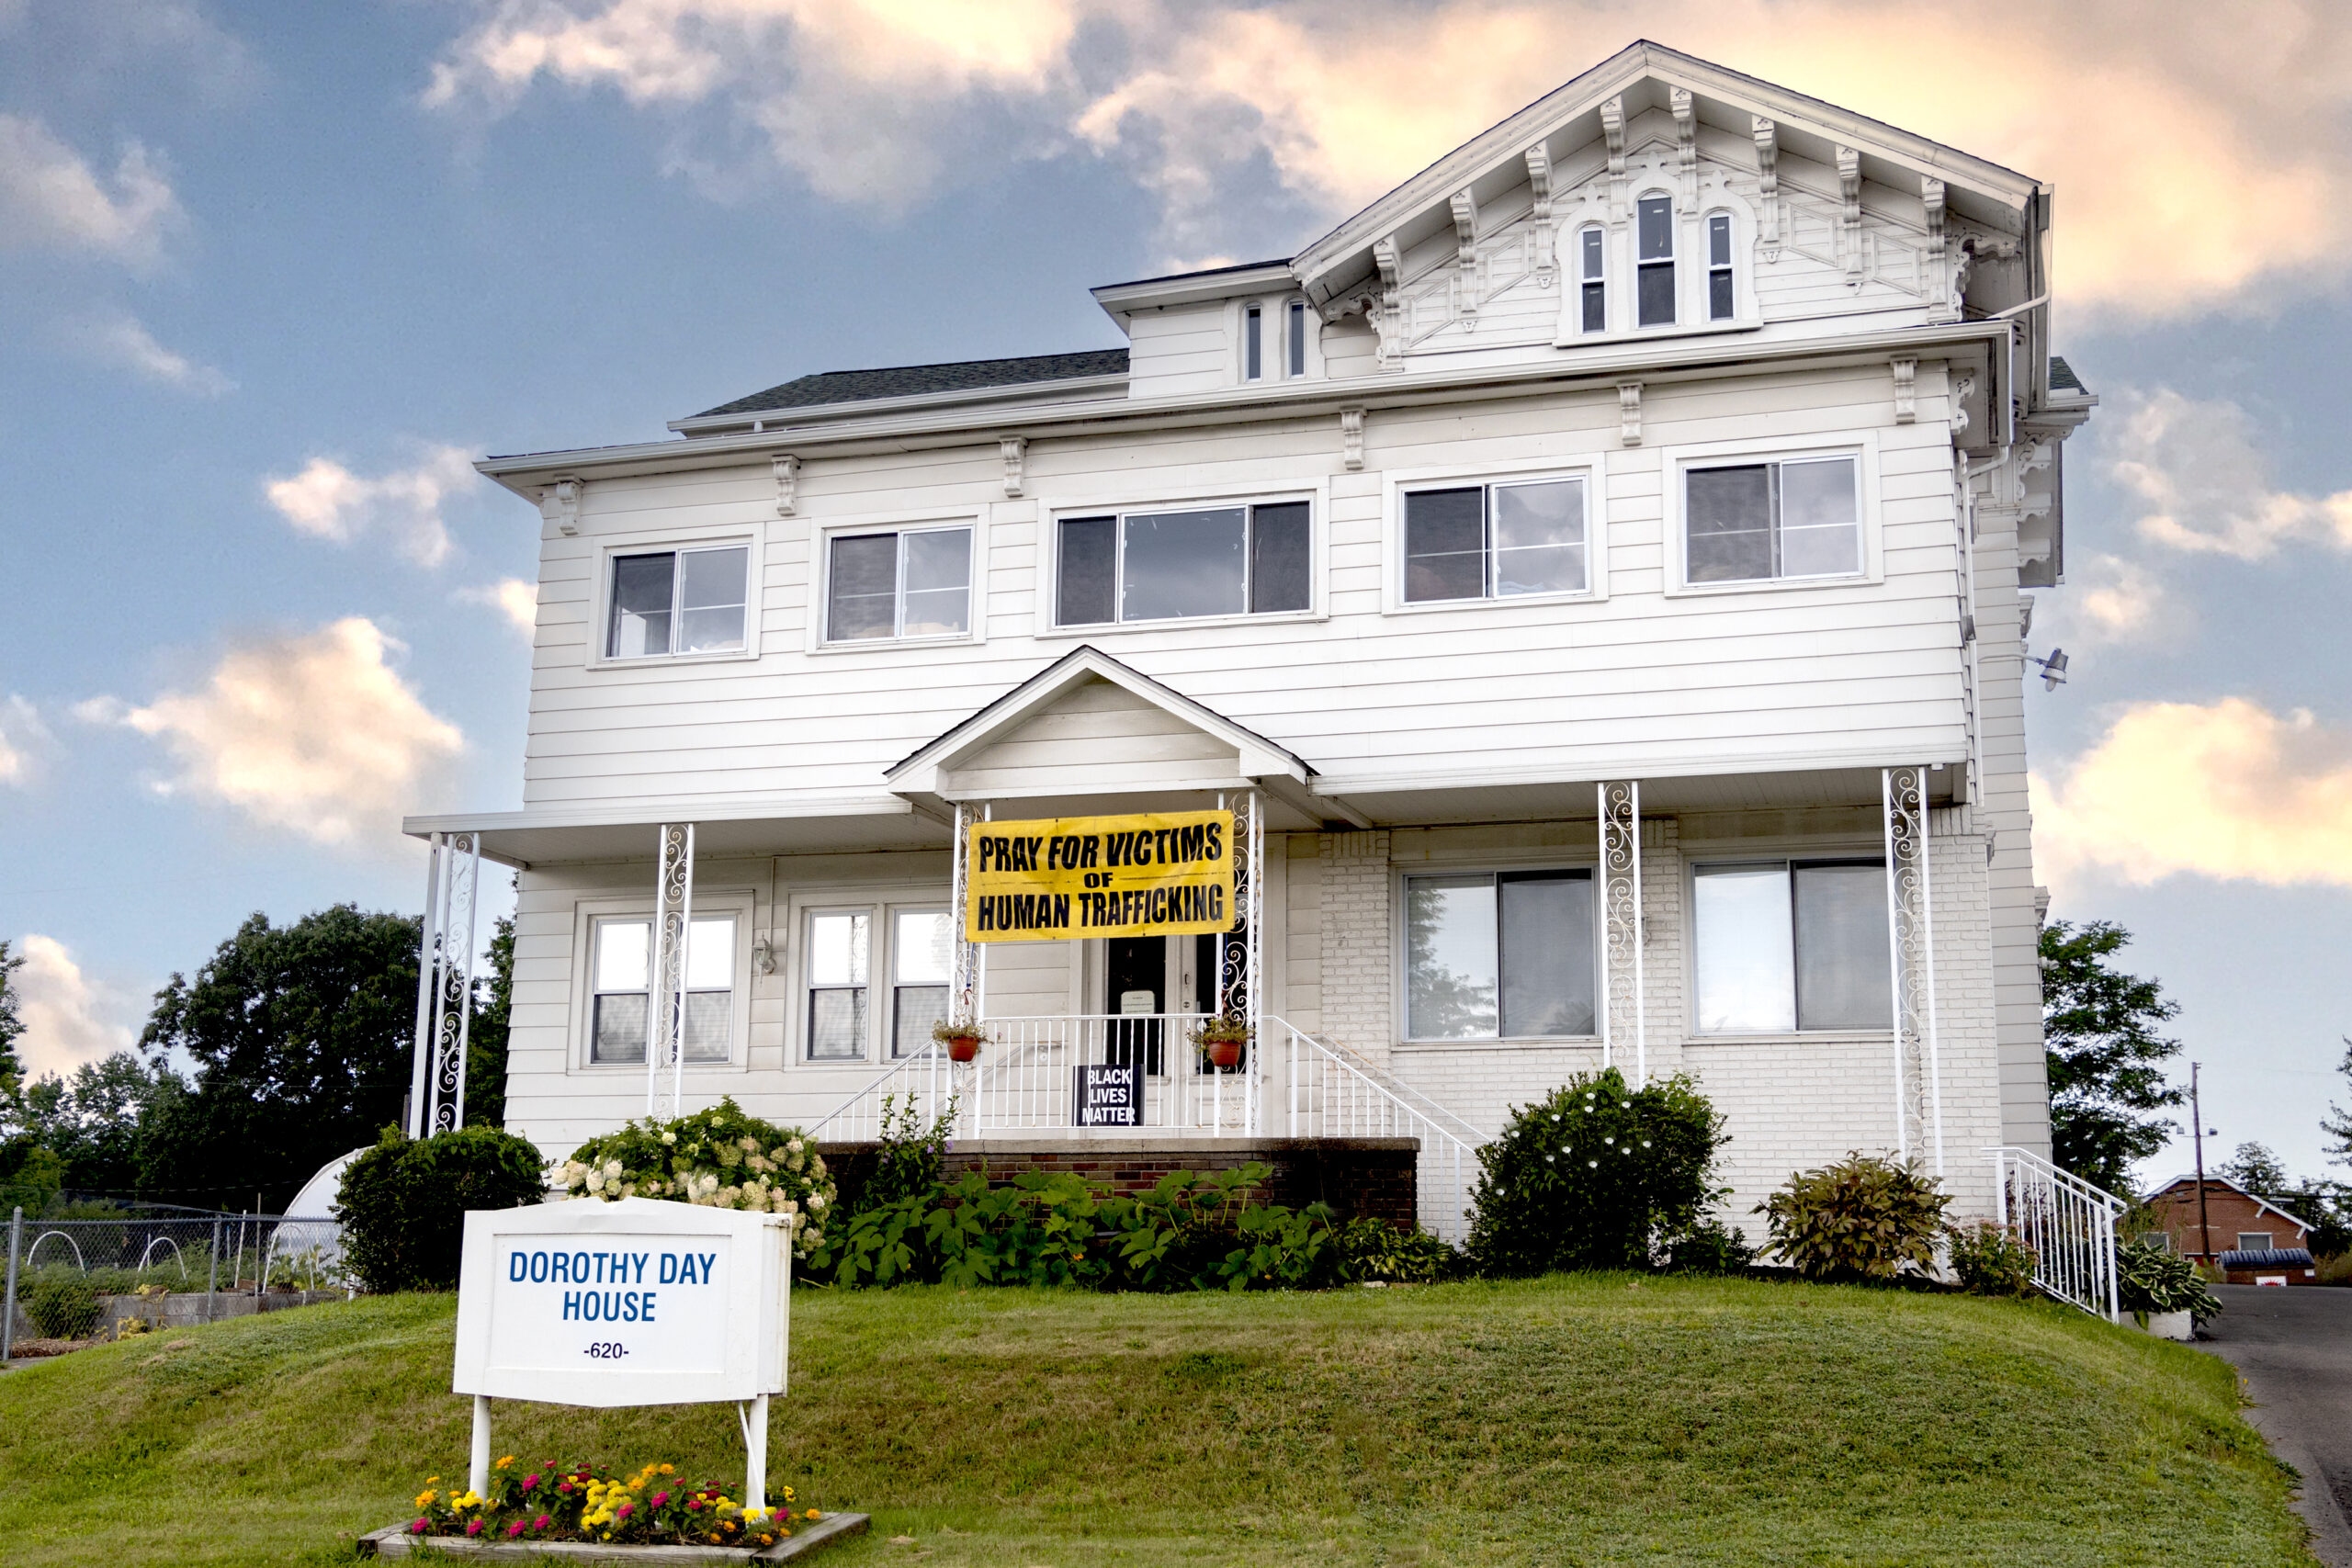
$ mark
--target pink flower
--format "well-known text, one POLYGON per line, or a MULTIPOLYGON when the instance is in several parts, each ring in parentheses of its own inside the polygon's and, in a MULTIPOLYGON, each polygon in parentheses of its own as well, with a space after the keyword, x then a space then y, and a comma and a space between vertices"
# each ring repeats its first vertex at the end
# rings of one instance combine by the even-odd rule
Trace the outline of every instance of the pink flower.
POLYGON ((616 1518, 625 1518, 632 1513, 634 1508, 634 1504, 623 1504, 616 1511, 616 1518))
POLYGON ((524 1521, 516 1520, 509 1526, 507 1532, 510 1538, 518 1537, 526 1528, 524 1521))
POLYGON ((686 1505, 689 1511, 697 1510, 701 1506, 699 1499, 690 1499, 686 1505))
POLYGON ((429 1521, 424 1517, 418 1517, 410 1528, 411 1533, 421 1534, 426 1533, 429 1528, 429 1521))
POLYGON ((483 1528, 483 1521, 478 1517, 468 1524, 466 1533, 470 1537, 479 1535, 483 1528))
POLYGON ((670 1495, 666 1492, 661 1492, 654 1495, 650 1501, 652 1506, 658 1508, 665 1504, 669 1499, 670 1495))
POLYGON ((536 1487, 541 1477, 536 1472, 527 1476, 524 1483, 526 1489, 536 1487))
POLYGON ((543 1513, 532 1522, 532 1529, 545 1530, 550 1523, 550 1517, 543 1513))

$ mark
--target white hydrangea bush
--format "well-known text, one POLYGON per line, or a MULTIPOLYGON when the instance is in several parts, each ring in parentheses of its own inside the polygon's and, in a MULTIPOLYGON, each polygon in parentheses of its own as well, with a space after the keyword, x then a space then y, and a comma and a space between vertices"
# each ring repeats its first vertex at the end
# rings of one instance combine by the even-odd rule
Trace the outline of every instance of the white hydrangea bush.
POLYGON ((605 1136, 587 1141, 554 1170, 554 1185, 570 1200, 639 1197, 784 1215, 794 1235, 794 1255, 805 1258, 820 1247, 836 1197, 836 1188, 813 1141, 797 1129, 782 1128, 745 1114, 729 1097, 710 1109, 674 1121, 638 1120, 605 1136))

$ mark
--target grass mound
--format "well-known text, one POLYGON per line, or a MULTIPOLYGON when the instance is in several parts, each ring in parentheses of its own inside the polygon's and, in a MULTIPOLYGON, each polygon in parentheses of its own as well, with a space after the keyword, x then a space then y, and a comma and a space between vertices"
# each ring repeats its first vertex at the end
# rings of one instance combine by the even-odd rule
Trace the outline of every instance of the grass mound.
MULTIPOLYGON (((839 1565, 925 1555, 933 1568, 1123 1563, 2266 1564, 2302 1561, 2285 1475, 2238 1416, 2233 1376, 2222 1362, 2052 1306, 1819 1286, 1576 1276, 1518 1283, 1298 1295, 1133 1297, 1007 1290, 797 1294, 792 1393, 775 1406, 770 1481, 823 1506, 873 1512, 874 1535, 827 1557, 839 1565)), ((392 1520, 427 1472, 462 1476, 469 1412, 447 1389, 454 1301, 424 1295, 297 1310, 86 1350, 0 1378, 0 1560, 15 1564, 320 1563, 349 1560, 351 1536, 392 1520)), ((502 1404, 497 1449, 533 1460, 671 1461, 694 1478, 740 1479, 741 1442, 724 1405, 610 1412, 502 1404)))

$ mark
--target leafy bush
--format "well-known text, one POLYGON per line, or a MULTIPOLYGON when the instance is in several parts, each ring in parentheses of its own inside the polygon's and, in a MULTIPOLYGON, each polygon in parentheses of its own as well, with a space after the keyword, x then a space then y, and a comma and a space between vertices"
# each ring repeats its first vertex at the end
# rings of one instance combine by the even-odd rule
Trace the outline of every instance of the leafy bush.
POLYGON ((2190 1311, 2195 1323, 2207 1322, 2222 1311, 2222 1303, 2211 1293, 2193 1260, 2161 1247, 2139 1242, 2124 1242, 2116 1247, 2120 1306, 2135 1314, 2190 1311))
POLYGON ((1830 1280, 1887 1280, 1908 1269, 1930 1270, 1950 1197, 1939 1190, 1934 1179, 1888 1158, 1851 1153, 1844 1162, 1796 1174, 1755 1212, 1766 1217, 1771 1253, 1808 1278, 1830 1280))
POLYGON ((1272 1174, 1269 1167, 1251 1161, 1234 1170, 1210 1172, 1170 1171, 1141 1196, 1107 1198, 1101 1205, 1102 1218, 1114 1233, 1114 1282, 1128 1288, 1148 1291, 1273 1288, 1315 1288, 1337 1281, 1341 1256, 1329 1206, 1317 1201, 1299 1211, 1250 1202, 1247 1196, 1272 1174))
POLYGON ((1483 1148, 1468 1252, 1483 1272, 1523 1276, 1554 1269, 1647 1268, 1679 1237, 1695 1234, 1708 1207, 1723 1195, 1709 1184, 1724 1136, 1722 1119, 1686 1074, 1631 1089, 1616 1068, 1577 1077, 1544 1100, 1517 1110, 1502 1136, 1483 1148))
POLYGON ((618 1132, 582 1144, 559 1172, 567 1198, 614 1201, 628 1197, 677 1201, 698 1205, 784 1214, 795 1234, 795 1255, 808 1258, 822 1245, 824 1222, 837 1191, 812 1141, 797 1129, 786 1129, 747 1115, 729 1096, 718 1106, 667 1122, 650 1118, 627 1122, 618 1132))
POLYGON ((81 1270, 65 1267, 46 1267, 33 1271, 20 1282, 28 1316, 42 1336, 61 1339, 79 1339, 94 1332, 98 1317, 97 1292, 93 1280, 81 1270))
POLYGON ((957 1111, 958 1099, 952 1097, 928 1125, 919 1116, 911 1094, 900 1104, 893 1095, 885 1095, 881 1104, 877 1156, 870 1175, 855 1194, 853 1209, 859 1212, 888 1206, 942 1186, 944 1156, 957 1111))
POLYGON ((1755 1251, 1739 1231, 1711 1218, 1701 1222, 1665 1242, 1665 1271, 1677 1274, 1712 1276, 1736 1274, 1745 1270, 1753 1262, 1755 1251))
POLYGON ((1348 1223, 1339 1233, 1340 1268, 1344 1278, 1357 1281, 1376 1280, 1392 1283, 1430 1283, 1456 1277, 1464 1269, 1463 1255, 1438 1237, 1418 1228, 1402 1227, 1374 1218, 1358 1218, 1348 1223))
POLYGON ((1970 1225, 1951 1227, 1948 1233, 1951 1266, 1961 1285, 1973 1294, 2020 1298, 2032 1293, 2037 1256, 2013 1228, 1982 1219, 1970 1225))
POLYGON ((378 1144, 354 1158, 343 1177, 334 1214, 344 1223, 343 1242, 347 1267, 366 1290, 376 1292, 453 1288, 458 1278, 465 1212, 515 1207, 539 1201, 546 1191, 540 1155, 531 1142, 496 1128, 475 1125, 413 1141, 389 1127, 378 1144))

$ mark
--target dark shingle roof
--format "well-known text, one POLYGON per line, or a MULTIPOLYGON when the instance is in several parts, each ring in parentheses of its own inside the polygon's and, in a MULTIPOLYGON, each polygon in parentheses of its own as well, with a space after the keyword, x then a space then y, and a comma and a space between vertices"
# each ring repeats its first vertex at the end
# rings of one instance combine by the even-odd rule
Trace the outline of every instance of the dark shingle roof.
POLYGON ((2049 379, 2052 389, 2083 392, 2087 390, 2064 358, 2053 355, 2049 362, 2049 379))
POLYGON ((2225 1269, 2261 1269, 2313 1267, 2313 1256, 2308 1248, 2293 1247, 2256 1250, 2227 1250, 2220 1253, 2217 1262, 2225 1269))
POLYGON ((1006 387, 1125 373, 1128 367, 1128 349, 1122 348, 1012 358, 820 373, 806 376, 704 412, 701 418, 997 387, 1006 387))

